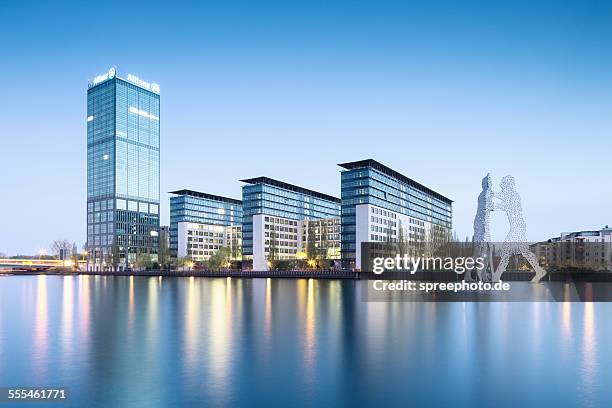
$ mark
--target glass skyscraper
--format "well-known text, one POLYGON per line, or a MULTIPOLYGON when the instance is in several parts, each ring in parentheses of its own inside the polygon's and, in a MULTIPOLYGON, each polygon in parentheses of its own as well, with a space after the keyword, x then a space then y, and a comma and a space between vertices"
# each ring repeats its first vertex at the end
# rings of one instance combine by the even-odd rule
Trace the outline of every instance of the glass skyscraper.
POLYGON ((450 237, 452 225, 452 201, 446 197, 384 165, 371 159, 339 164, 344 170, 341 174, 342 238, 341 250, 344 266, 352 268, 361 266, 355 262, 360 252, 360 242, 373 242, 399 239, 399 228, 403 226, 407 238, 415 241, 450 237))
POLYGON ((159 86, 144 81, 130 74, 125 79, 117 77, 115 69, 111 68, 108 73, 99 76, 89 83, 87 94, 87 234, 88 268, 94 270, 129 267, 144 254, 156 261, 159 246, 160 154, 160 105, 159 86))

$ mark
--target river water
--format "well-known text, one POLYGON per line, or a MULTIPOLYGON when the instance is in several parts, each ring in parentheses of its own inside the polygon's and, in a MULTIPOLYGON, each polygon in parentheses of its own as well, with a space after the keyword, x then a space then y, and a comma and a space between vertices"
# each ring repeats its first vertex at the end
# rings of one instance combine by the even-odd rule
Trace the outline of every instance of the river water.
POLYGON ((362 302, 359 281, 321 280, 70 276, 0 276, 0 386, 68 387, 68 403, 54 406, 121 407, 218 406, 499 406, 609 406, 612 402, 612 303, 474 303, 362 302))

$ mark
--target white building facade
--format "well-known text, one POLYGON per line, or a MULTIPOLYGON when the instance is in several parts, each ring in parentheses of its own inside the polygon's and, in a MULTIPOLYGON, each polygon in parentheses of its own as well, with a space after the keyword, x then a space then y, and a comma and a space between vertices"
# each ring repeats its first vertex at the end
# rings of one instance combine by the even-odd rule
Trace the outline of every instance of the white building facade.
POLYGON ((170 240, 170 251, 174 257, 190 257, 194 262, 208 260, 212 254, 223 247, 229 247, 232 259, 241 260, 242 244, 242 201, 230 198, 185 189, 170 192, 174 195, 170 198, 170 226, 169 230, 170 240))
POLYGON ((243 188, 243 252, 245 259, 252 260, 252 270, 259 271, 264 271, 269 269, 270 260, 287 260, 296 259, 301 251, 304 221, 339 218, 340 214, 340 199, 318 192, 266 177, 242 180, 245 184, 243 188))
POLYGON ((362 270, 362 243, 402 242, 414 248, 418 243, 422 247, 434 243, 449 242, 452 229, 452 201, 444 196, 371 159, 340 164, 345 169, 341 175, 342 219, 341 251, 344 268, 362 270))

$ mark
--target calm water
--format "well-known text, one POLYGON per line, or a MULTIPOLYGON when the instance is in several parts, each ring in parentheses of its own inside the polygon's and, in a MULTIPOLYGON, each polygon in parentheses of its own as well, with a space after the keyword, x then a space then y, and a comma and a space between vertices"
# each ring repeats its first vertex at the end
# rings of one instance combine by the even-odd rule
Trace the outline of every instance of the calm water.
POLYGON ((226 406, 314 406, 416 406, 610 406, 612 402, 612 303, 603 303, 362 303, 358 282, 301 280, 118 277, 0 276, 0 386, 66 386, 72 391, 70 406, 109 407, 226 406))

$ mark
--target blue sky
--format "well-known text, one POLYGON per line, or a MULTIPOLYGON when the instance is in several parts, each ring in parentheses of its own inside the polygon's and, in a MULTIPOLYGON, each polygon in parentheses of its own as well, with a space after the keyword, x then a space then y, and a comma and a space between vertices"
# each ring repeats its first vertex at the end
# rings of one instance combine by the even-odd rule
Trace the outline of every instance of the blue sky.
MULTIPOLYGON (((371 157, 454 199, 454 227, 461 236, 470 233, 482 176, 491 171, 496 184, 504 174, 514 174, 522 197, 530 240, 547 238, 569 230, 599 228, 611 222, 612 204, 610 154, 612 147, 612 6, 603 2, 511 2, 401 1, 342 2, 330 1, 253 2, 118 3, 4 2, 0 3, 1 150, 0 253, 33 253, 61 237, 82 245, 85 239, 86 145, 86 81, 115 65, 123 76, 129 72, 161 85, 161 155, 162 223, 168 224, 168 191, 185 188, 240 198, 242 178, 265 175, 339 196, 339 163, 371 157)), ((506 226, 502 213, 494 216, 494 238, 503 238, 506 226)))

